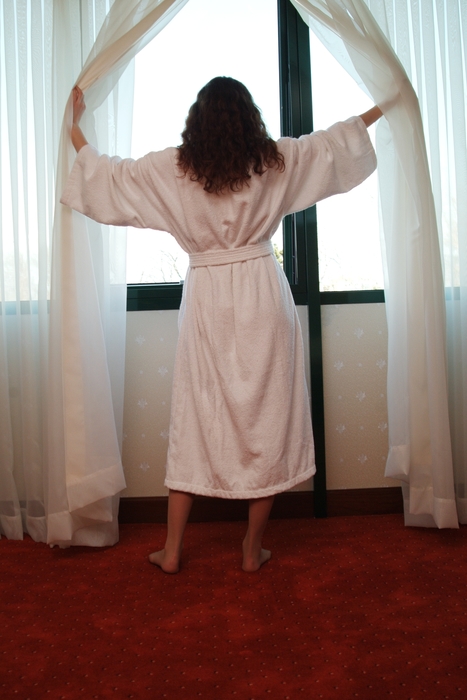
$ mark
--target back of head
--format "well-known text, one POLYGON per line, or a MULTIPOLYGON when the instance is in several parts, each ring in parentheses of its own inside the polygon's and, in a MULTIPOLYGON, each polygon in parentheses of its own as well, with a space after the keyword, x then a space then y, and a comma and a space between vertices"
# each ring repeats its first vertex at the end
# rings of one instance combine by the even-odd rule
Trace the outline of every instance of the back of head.
POLYGON ((178 158, 179 166, 185 174, 189 173, 192 180, 201 182, 209 193, 220 193, 228 189, 235 191, 240 189, 251 177, 252 172, 261 176, 266 169, 275 166, 280 170, 284 170, 284 162, 275 142, 269 135, 259 111, 246 87, 238 81, 228 77, 216 77, 204 86, 197 95, 197 99, 190 109, 182 136, 182 144, 179 148, 178 158))

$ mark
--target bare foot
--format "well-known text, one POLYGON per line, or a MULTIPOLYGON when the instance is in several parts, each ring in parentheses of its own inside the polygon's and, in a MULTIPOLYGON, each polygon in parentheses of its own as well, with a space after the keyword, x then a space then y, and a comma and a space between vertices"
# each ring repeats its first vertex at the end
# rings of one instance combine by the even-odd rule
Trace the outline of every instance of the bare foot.
POLYGON ((254 555, 244 553, 242 567, 243 571, 248 572, 254 572, 260 569, 261 566, 271 559, 271 551, 261 548, 258 554, 254 555))
POLYGON ((167 554, 165 549, 158 551, 153 553, 149 555, 149 559, 150 563, 158 566, 166 573, 173 574, 178 573, 180 566, 180 556, 170 556, 167 554))

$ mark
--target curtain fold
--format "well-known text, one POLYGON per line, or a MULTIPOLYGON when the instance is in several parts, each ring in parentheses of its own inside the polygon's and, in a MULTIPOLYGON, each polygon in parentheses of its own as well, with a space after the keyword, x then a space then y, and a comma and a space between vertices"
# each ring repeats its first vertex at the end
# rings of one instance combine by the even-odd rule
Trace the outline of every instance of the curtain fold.
MULTIPOLYGON (((60 204, 59 200, 75 157, 69 135, 72 118, 71 97, 67 103, 59 148, 52 258, 52 274, 50 316, 49 385, 49 428, 46 506, 49 543, 70 544, 111 545, 118 540, 116 496, 125 486, 119 436, 121 428, 124 368, 124 338, 126 306, 124 264, 126 249, 123 232, 115 233, 60 204), (119 249, 113 260, 109 240, 113 241, 119 249)), ((115 0, 76 82, 86 93, 88 110, 82 126, 90 141, 112 156, 120 145, 120 156, 129 153, 114 133, 114 139, 100 137, 99 130, 108 133, 109 116, 121 111, 122 106, 107 99, 111 90, 124 90, 123 75, 133 56, 165 26, 187 0, 115 0)))
POLYGON ((439 243, 444 265, 444 295, 447 319, 448 380, 450 418, 455 485, 459 522, 467 523, 467 386, 466 382, 467 366, 467 201, 465 194, 467 190, 467 119, 466 115, 467 81, 465 66, 467 51, 467 5, 461 0, 414 3, 391 0, 367 0, 386 36, 399 55, 419 97, 427 141, 427 147, 439 232, 439 243))
POLYGON ((346 69, 355 76, 374 101, 382 107, 386 118, 377 126, 377 148, 383 235, 382 246, 384 262, 386 307, 388 326, 388 415, 390 447, 385 475, 402 480, 407 524, 456 528, 458 524, 453 478, 446 370, 446 324, 443 281, 436 216, 419 102, 406 72, 379 25, 363 0, 291 0, 304 19, 346 69))
POLYGON ((49 465, 47 447, 49 346, 51 234, 60 128, 64 108, 74 79, 81 69, 83 51, 92 44, 108 9, 106 0, 84 0, 74 3, 64 3, 51 0, 12 0, 1 5, 0 36, 0 149, 1 196, 0 257, 0 394, 1 398, 0 443, 0 529, 10 538, 21 538, 24 530, 37 541, 48 541, 44 486, 49 465))
POLYGON ((117 541, 118 493, 125 485, 120 453, 123 395, 126 291, 125 266, 126 247, 125 232, 90 222, 58 203, 75 155, 70 142, 71 111, 70 92, 76 81, 85 90, 88 107, 84 128, 91 141, 108 154, 128 155, 131 135, 132 79, 131 58, 175 15, 187 0, 89 0, 67 3, 51 0, 11 0, 0 8, 0 182, 1 186, 0 243, 0 532, 12 538, 21 538, 24 529, 35 539, 53 544, 109 545, 117 541))
POLYGON ((43 482, 45 419, 46 360, 48 349, 48 293, 50 223, 52 219, 54 172, 53 106, 58 97, 52 90, 53 46, 45 37, 53 37, 54 7, 52 0, 39 0, 35 3, 23 2, 2 3, 0 8, 0 448, 0 532, 11 538, 21 538, 25 529, 34 540, 46 541, 46 529, 43 482))

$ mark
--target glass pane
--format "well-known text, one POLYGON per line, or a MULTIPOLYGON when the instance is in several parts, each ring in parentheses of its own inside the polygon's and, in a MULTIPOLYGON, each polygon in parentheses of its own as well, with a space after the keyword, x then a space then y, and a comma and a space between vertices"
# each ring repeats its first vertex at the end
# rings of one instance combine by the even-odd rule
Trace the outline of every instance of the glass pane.
MULTIPOLYGON (((377 172, 351 192, 327 199, 317 204, 320 287, 322 291, 383 289, 383 278, 379 232, 377 172)), ((364 112, 373 105, 371 100, 324 47, 311 31, 310 34, 313 108, 313 124, 315 130, 324 129, 336 122, 364 112)), ((374 143, 374 126, 370 130, 370 136, 374 143)))
MULTIPOLYGON (((190 0, 172 21, 135 59, 135 90, 132 147, 132 157, 137 158, 150 151, 156 151, 179 144, 187 113, 200 88, 216 75, 225 75, 238 79, 246 85, 260 109, 271 136, 276 139, 280 137, 277 8, 277 0, 240 0, 230 3, 213 0, 190 0)), ((127 283, 177 282, 184 279, 189 258, 169 234, 128 228, 127 283)), ((273 240, 280 256, 283 248, 282 232, 278 231, 273 240)))

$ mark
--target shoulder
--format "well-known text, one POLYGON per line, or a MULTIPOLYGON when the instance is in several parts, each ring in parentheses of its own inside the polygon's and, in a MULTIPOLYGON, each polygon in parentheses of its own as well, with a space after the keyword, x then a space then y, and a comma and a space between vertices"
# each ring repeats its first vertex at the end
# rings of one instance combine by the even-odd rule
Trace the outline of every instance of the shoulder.
POLYGON ((87 144, 77 153, 76 161, 84 164, 102 159, 107 160, 113 165, 121 164, 123 167, 127 167, 139 169, 151 168, 158 169, 167 167, 169 163, 176 160, 177 148, 169 148, 156 152, 150 152, 143 156, 137 159, 130 157, 124 158, 102 154, 91 144, 87 144))
POLYGON ((177 160, 178 149, 174 147, 169 147, 165 149, 160 151, 150 152, 144 156, 139 160, 145 161, 149 164, 151 164, 156 167, 162 165, 176 162, 177 160))
POLYGON ((150 152, 135 161, 135 168, 138 172, 150 175, 152 174, 158 178, 162 177, 166 178, 171 175, 175 168, 177 161, 177 156, 178 150, 174 147, 170 147, 163 150, 150 152))

